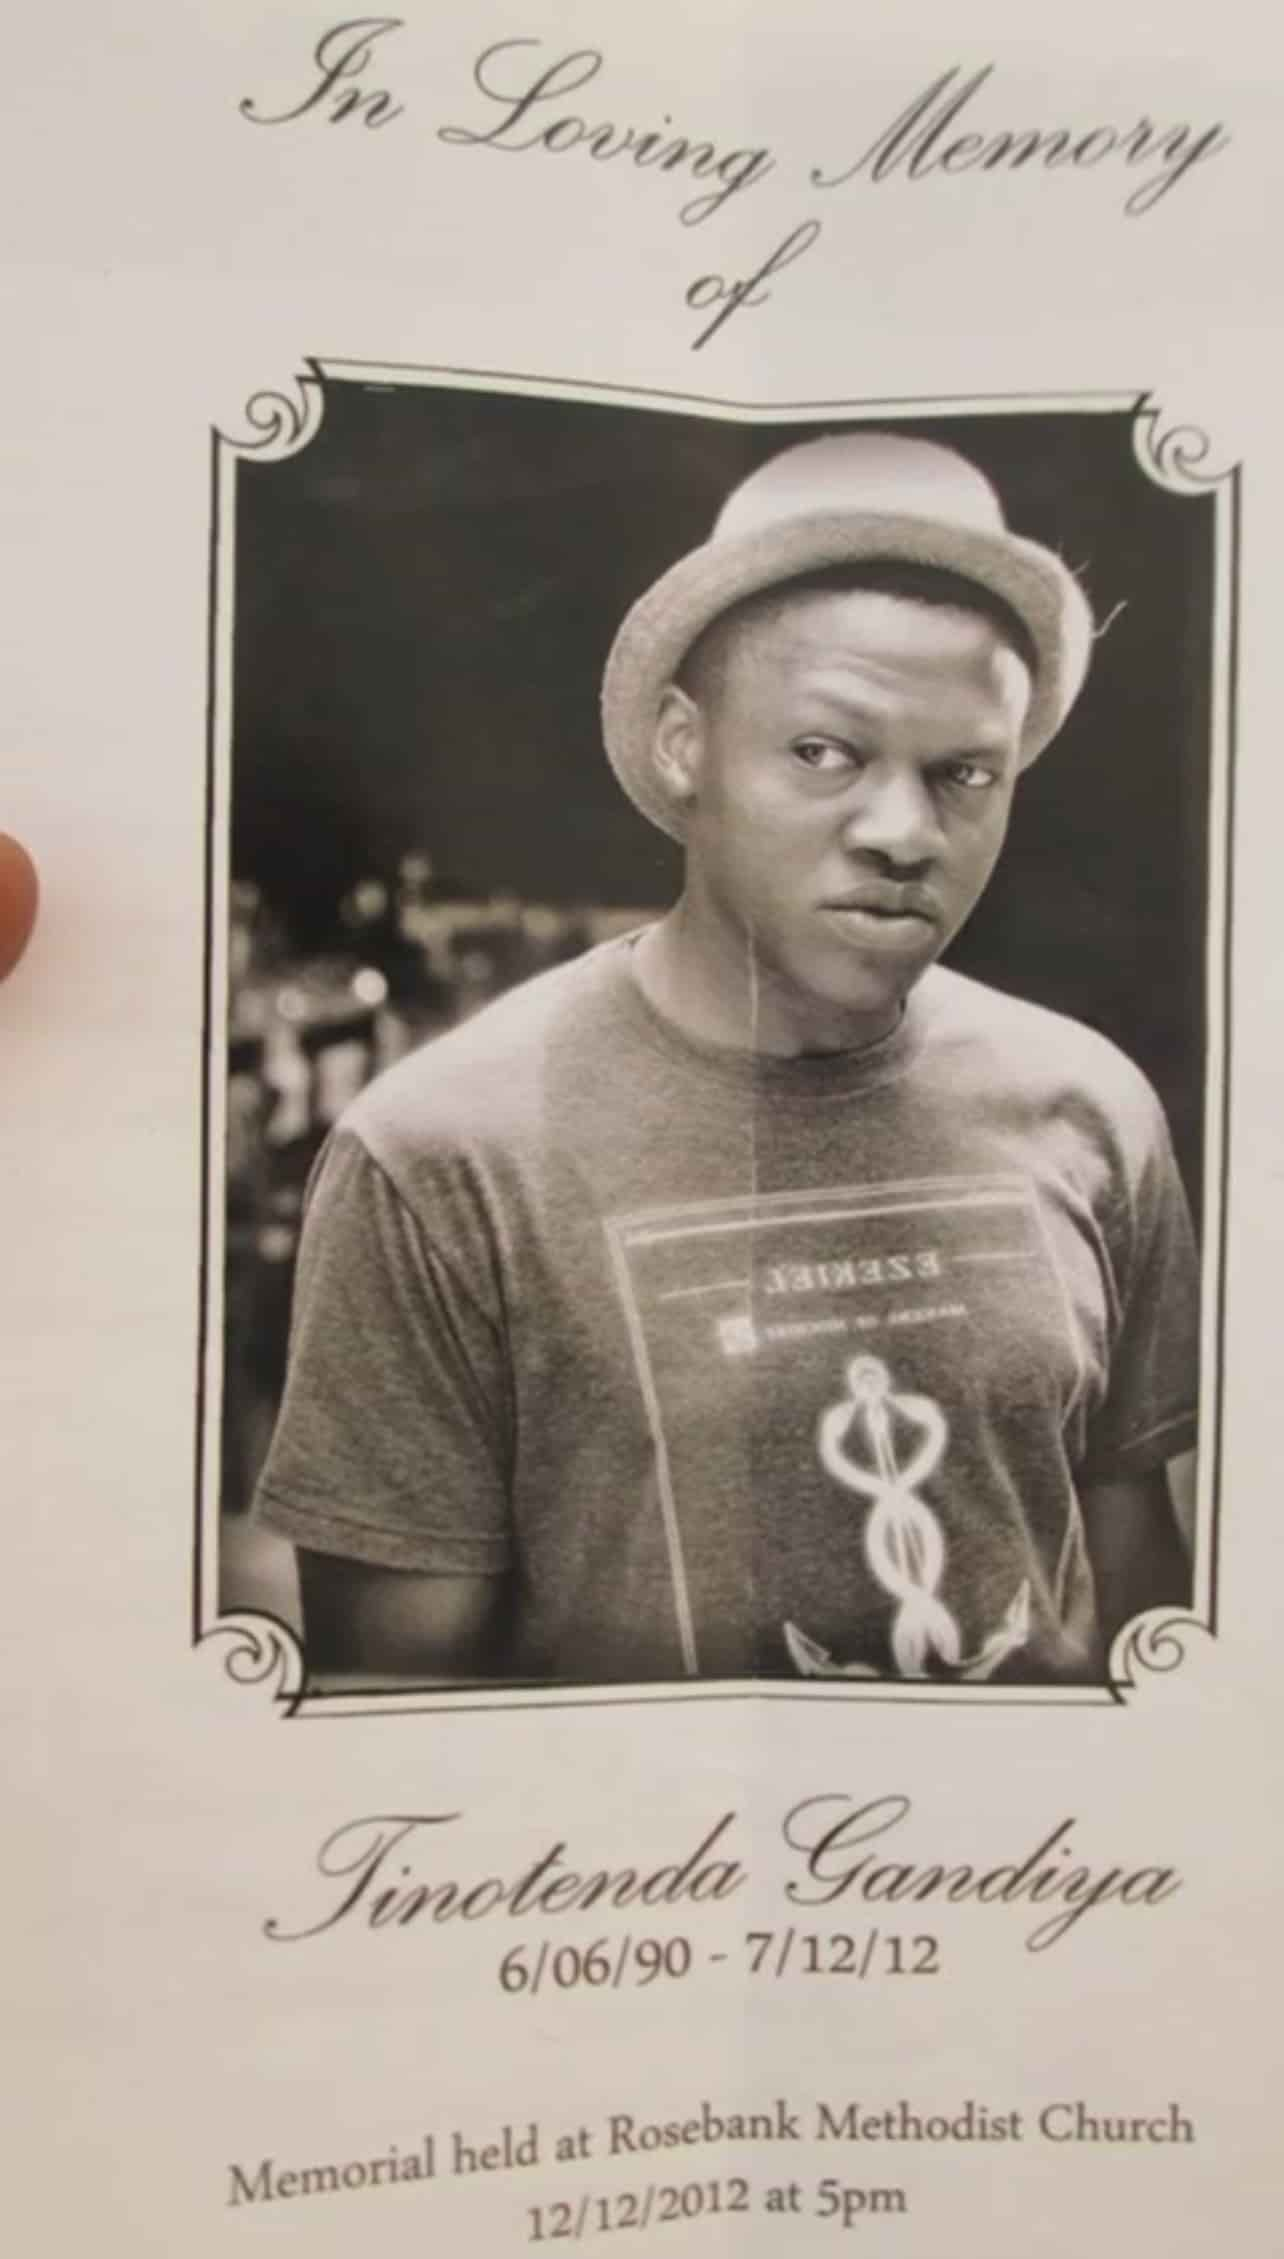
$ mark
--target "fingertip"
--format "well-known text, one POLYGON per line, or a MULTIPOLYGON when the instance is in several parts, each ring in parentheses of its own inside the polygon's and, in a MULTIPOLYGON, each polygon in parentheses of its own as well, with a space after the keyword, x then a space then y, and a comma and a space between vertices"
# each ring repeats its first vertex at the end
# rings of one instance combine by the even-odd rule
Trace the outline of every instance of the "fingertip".
POLYGON ((15 968, 24 954, 36 920, 39 897, 39 884, 35 864, 26 849, 10 835, 0 832, 0 981, 4 980, 15 968))

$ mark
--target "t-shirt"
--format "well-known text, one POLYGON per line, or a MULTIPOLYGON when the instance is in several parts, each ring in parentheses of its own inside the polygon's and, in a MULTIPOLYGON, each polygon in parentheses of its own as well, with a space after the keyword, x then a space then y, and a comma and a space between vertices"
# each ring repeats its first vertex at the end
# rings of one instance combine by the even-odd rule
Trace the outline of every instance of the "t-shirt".
POLYGON ((1080 1025, 936 967, 917 985, 893 1034, 856 1054, 781 1060, 697 1045, 653 1011, 634 978, 629 937, 532 981, 370 1084, 333 1133, 312 1188, 298 1266, 288 1384, 258 1503, 272 1525, 306 1548, 398 1569, 509 1578, 512 1677, 599 1681, 818 1675, 1030 1681, 1083 1674, 1094 1652, 1095 1603, 1077 1495, 1086 1481, 1148 1470, 1191 1443, 1195 1400, 1196 1276, 1190 1228, 1160 1108, 1145 1079, 1110 1043, 1080 1025))

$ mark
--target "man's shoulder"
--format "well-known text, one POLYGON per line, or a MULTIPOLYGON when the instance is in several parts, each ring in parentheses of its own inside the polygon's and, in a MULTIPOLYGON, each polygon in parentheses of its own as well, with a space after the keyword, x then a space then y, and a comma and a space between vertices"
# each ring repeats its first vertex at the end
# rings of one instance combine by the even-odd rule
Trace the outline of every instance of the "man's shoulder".
POLYGON ((506 992, 467 1021, 427 1043, 376 1077, 345 1112, 339 1127, 355 1135, 386 1168, 447 1147, 459 1149, 479 1141, 520 1138, 524 1125, 534 1131, 545 1117, 549 1095, 549 1063, 555 1053, 565 1058, 573 1076, 575 1058, 590 1059, 609 1021, 612 973, 621 943, 609 941, 506 992))
POLYGON ((1046 1103, 1073 1099, 1098 1106, 1105 1116, 1149 1112, 1158 1104, 1148 1081, 1136 1064, 1107 1036, 1074 1017, 991 986, 947 967, 935 966, 923 984, 924 1017, 929 1041, 942 1070, 967 1079, 982 1074, 992 1088, 1046 1103))

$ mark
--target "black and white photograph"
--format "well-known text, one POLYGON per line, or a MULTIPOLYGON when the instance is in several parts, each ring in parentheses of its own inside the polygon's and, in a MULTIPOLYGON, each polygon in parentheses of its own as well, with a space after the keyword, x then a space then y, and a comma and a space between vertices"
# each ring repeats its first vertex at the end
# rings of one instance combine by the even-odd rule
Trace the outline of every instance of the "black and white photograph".
POLYGON ((1156 409, 1142 399, 896 403, 767 411, 328 364, 310 378, 304 442, 262 459, 224 449, 219 595, 230 850, 213 943, 226 975, 210 1048, 220 1047, 221 1387, 209 1413, 222 1609, 271 1618, 299 1640, 310 1687, 582 1687, 773 1681, 780 1689, 967 1697, 1110 1689, 1137 1623, 1206 1606, 1215 1451, 1221 858, 1216 803, 1218 589, 1226 584, 1215 492, 1167 480, 1156 409))

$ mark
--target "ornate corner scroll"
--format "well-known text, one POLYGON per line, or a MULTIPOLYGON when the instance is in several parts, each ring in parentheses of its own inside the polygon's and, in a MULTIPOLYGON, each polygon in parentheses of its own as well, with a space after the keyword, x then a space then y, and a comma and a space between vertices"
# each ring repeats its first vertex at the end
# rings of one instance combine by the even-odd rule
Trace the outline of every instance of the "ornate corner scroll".
POLYGON ((1192 1646, 1213 1637, 1208 1621, 1184 1608, 1164 1608, 1147 1611, 1124 1626, 1115 1641, 1110 1658, 1110 1679, 1117 1693, 1140 1690, 1151 1676, 1172 1674, 1185 1664, 1192 1646))
POLYGON ((252 455, 258 462, 281 461, 304 450, 319 430, 324 411, 325 393, 321 372, 311 361, 282 389, 261 388, 250 395, 242 411, 243 424, 248 427, 248 436, 218 427, 217 435, 221 443, 235 454, 252 455))
POLYGON ((222 1653, 224 1675, 236 1685, 264 1688, 276 1702, 293 1705, 303 1693, 305 1676, 302 1653, 294 1632, 279 1620, 256 1612, 243 1611, 216 1619, 202 1630, 198 1644, 213 1644, 216 1640, 224 1642, 222 1653))
POLYGON ((1134 451, 1141 470, 1156 484, 1176 494, 1202 497, 1231 477, 1235 466, 1229 463, 1218 466, 1214 463, 1212 443, 1206 431, 1193 424, 1166 424, 1164 410, 1146 397, 1138 407, 1133 426, 1134 451))

